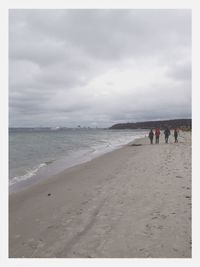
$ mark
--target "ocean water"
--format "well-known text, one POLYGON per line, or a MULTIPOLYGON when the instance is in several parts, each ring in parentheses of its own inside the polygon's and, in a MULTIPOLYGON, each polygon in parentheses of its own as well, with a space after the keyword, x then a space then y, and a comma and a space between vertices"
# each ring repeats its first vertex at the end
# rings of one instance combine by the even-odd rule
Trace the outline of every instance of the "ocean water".
POLYGON ((57 128, 53 129, 42 129, 38 128, 28 129, 15 129, 9 129, 9 186, 14 190, 28 184, 32 184, 51 175, 58 173, 65 169, 92 159, 100 155, 120 147, 140 137, 144 137, 147 131, 141 130, 119 130, 97 129, 61 129, 57 128))

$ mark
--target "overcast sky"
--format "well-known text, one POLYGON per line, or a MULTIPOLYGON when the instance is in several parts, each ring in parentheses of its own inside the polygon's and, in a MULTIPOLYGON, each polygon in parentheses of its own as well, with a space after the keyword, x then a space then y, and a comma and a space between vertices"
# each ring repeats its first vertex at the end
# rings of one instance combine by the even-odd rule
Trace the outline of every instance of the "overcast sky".
POLYGON ((191 118, 191 10, 97 10, 62 10, 10 10, 9 15, 9 109, 10 117, 9 122, 11 127, 59 126, 76 127, 77 125, 95 127, 107 127, 115 123, 177 118, 191 118))

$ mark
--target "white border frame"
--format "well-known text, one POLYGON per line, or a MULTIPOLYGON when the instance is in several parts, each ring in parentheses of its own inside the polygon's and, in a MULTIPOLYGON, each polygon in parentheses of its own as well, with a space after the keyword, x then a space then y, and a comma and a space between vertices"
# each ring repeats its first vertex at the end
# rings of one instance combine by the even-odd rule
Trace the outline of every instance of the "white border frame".
POLYGON ((111 264, 114 266, 133 266, 134 263, 136 267, 145 266, 182 266, 199 266, 200 241, 200 196, 199 192, 200 188, 200 166, 198 156, 200 149, 199 132, 200 134, 200 116, 198 100, 200 100, 198 91, 199 73, 199 51, 200 43, 198 39, 200 21, 199 20, 200 14, 198 6, 198 1, 174 0, 142 0, 138 1, 128 0, 100 0, 70 0, 51 0, 47 1, 41 0, 30 1, 24 0, 17 0, 9 1, 0 5, 0 67, 1 72, 0 79, 1 79, 0 115, 1 128, 0 133, 1 150, 0 167, 1 174, 0 179, 1 200, 0 201, 1 214, 0 227, 0 266, 4 267, 15 266, 46 266, 66 266, 66 264, 72 264, 76 266, 90 265, 97 266, 102 266, 102 264, 111 264), (93 259, 16 259, 8 259, 8 183, 6 177, 8 177, 8 9, 26 9, 37 8, 41 9, 78 8, 84 9, 88 8, 93 9, 111 8, 126 9, 132 8, 137 9, 186 9, 192 9, 192 29, 193 33, 192 40, 193 44, 192 49, 192 66, 193 70, 192 89, 192 118, 193 122, 192 133, 192 189, 192 255, 192 259, 93 259))

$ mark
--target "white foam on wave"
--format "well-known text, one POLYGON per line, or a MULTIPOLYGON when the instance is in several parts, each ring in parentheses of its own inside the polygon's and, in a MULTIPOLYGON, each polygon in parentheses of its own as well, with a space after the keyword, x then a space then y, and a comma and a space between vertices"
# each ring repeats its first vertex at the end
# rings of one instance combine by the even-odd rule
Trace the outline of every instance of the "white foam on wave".
POLYGON ((122 147, 127 144, 134 141, 136 139, 144 137, 144 133, 139 133, 132 136, 123 136, 116 138, 118 139, 113 139, 107 140, 101 144, 93 146, 93 150, 94 150, 92 154, 96 156, 109 152, 122 147))
POLYGON ((36 175, 39 170, 44 167, 48 165, 48 163, 42 163, 40 164, 34 168, 29 170, 27 170, 26 174, 21 176, 16 176, 10 179, 9 184, 11 186, 19 182, 27 180, 36 175))

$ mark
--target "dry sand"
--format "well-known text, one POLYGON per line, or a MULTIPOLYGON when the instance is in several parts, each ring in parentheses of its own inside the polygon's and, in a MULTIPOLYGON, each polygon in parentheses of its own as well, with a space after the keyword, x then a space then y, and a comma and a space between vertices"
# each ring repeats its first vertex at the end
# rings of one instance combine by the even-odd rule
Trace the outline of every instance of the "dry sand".
POLYGON ((170 144, 164 144, 162 135, 160 145, 150 145, 148 138, 141 139, 134 142, 142 146, 128 145, 122 148, 97 158, 91 161, 69 169, 25 191, 11 195, 9 203, 9 257, 19 258, 23 257, 30 258, 49 258, 53 257, 72 258, 76 257, 81 258, 93 257, 98 258, 185 258, 191 257, 191 133, 182 133, 178 143, 174 144, 172 139, 170 144))

